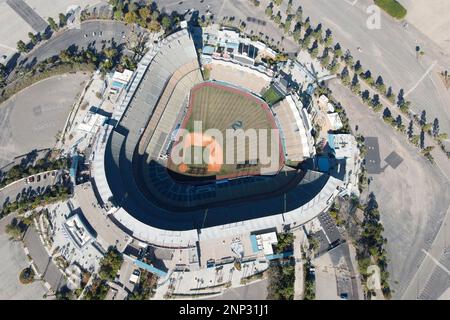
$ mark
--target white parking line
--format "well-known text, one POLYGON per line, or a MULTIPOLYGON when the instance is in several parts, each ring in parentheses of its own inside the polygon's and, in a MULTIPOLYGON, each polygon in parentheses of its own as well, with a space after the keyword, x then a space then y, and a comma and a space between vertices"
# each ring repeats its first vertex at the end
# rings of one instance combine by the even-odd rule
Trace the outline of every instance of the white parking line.
POLYGON ((438 266, 443 270, 449 275, 450 275, 450 271, 436 259, 430 254, 425 250, 423 249, 421 250, 438 266))
POLYGON ((426 71, 413 87, 405 93, 404 97, 406 97, 417 88, 418 85, 422 82, 432 69, 436 66, 437 62, 437 60, 435 60, 426 71))
POLYGON ((352 0, 354 1, 347 0, 343 0, 352 6, 353 6, 360 0, 352 0))
POLYGON ((18 50, 16 48, 12 48, 12 47, 6 45, 0 44, 0 47, 10 50, 14 52, 18 50))

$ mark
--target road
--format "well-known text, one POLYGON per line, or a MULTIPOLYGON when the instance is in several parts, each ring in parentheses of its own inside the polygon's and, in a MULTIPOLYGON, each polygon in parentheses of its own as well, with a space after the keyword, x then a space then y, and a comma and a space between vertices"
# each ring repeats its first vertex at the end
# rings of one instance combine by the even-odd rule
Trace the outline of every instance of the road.
POLYGON ((2 208, 5 202, 13 202, 19 199, 32 194, 40 194, 49 187, 59 182, 61 178, 61 171, 55 170, 33 175, 35 178, 33 182, 26 183, 28 177, 16 181, 6 186, 0 190, 0 208, 2 208), (38 181, 38 176, 40 176, 40 180, 38 181))
MULTIPOLYGON (((343 87, 337 80, 332 80, 329 85, 336 99, 341 102, 345 109, 349 118, 351 127, 359 126, 358 132, 366 137, 377 137, 380 149, 381 167, 385 166, 385 158, 394 151, 403 159, 400 165, 394 169, 388 165, 382 173, 370 175, 373 179, 368 190, 375 193, 380 210, 382 222, 385 230, 383 235, 388 239, 387 248, 389 260, 390 283, 394 291, 394 298, 401 299, 414 278, 418 268, 423 263, 425 256, 424 251, 430 250, 438 233, 450 204, 450 187, 449 180, 441 173, 439 169, 418 153, 416 148, 406 141, 406 136, 394 130, 375 113, 351 93, 349 89, 343 87)), ((433 254, 438 260, 444 253, 444 249, 441 245, 438 250, 434 249, 433 254)), ((424 272, 431 275, 434 270, 427 266, 424 272)), ((442 289, 436 286, 436 293, 442 289)))
MULTIPOLYGON (((93 47, 99 50, 106 46, 111 46, 112 42, 118 46, 129 43, 136 40, 136 35, 144 31, 139 27, 134 27, 118 21, 102 20, 89 20, 82 23, 80 29, 66 29, 54 35, 47 41, 39 45, 29 53, 20 57, 17 62, 17 65, 33 65, 48 58, 58 54, 63 50, 71 47, 75 47, 79 49, 85 49, 89 47, 93 47), (100 37, 100 31, 102 32, 100 37)), ((14 73, 12 73, 7 81, 12 81, 14 78, 14 73)))

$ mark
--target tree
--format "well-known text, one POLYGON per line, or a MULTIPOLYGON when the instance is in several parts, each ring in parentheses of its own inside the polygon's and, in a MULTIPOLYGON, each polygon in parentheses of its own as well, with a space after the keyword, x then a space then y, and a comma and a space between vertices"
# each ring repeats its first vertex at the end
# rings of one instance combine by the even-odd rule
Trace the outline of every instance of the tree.
POLYGON ((378 76, 378 77, 375 82, 375 85, 378 91, 384 95, 386 94, 386 87, 383 80, 381 76, 378 76))
POLYGON ((21 225, 20 221, 15 218, 13 218, 10 224, 6 225, 5 230, 5 232, 9 235, 11 239, 16 240, 20 240, 23 234, 24 230, 24 226, 21 225))
POLYGON ((150 16, 150 11, 148 7, 143 7, 138 10, 139 16, 142 21, 146 23, 150 16))
POLYGON ((60 27, 64 27, 67 23, 67 18, 65 14, 61 13, 59 15, 59 25, 60 27))
POLYGON ((336 58, 338 58, 342 57, 343 53, 342 50, 340 43, 336 43, 336 45, 334 47, 334 54, 336 58))
POLYGON ((265 14, 269 17, 271 17, 273 13, 273 3, 271 3, 266 7, 265 12, 265 14))
POLYGON ((402 124, 402 117, 399 115, 398 115, 395 121, 398 127, 400 127, 402 124))
POLYGON ((397 97, 397 104, 400 108, 401 104, 403 104, 405 100, 404 99, 404 91, 405 90, 401 89, 400 90, 397 97))
MULTIPOLYGON (((379 96, 378 94, 374 94, 372 99, 371 102, 372 107, 376 110, 374 111, 378 111, 379 108, 380 110, 381 105, 380 101, 379 96)), ((389 116, 390 116, 390 112, 388 108, 386 108, 389 112, 389 116)))
POLYGON ((394 103, 395 101, 395 97, 393 93, 392 87, 391 86, 387 89, 386 96, 391 103, 394 103))
POLYGON ((365 91, 361 92, 361 97, 364 102, 367 103, 370 101, 370 92, 367 90, 363 90, 365 91))
POLYGON ((329 52, 328 54, 329 50, 328 48, 325 48, 322 55, 320 59, 322 66, 327 66, 330 61, 329 52))
POLYGON ((411 139, 411 143, 417 146, 418 146, 420 138, 420 136, 418 135, 412 135, 410 141, 411 139))
POLYGON ((278 24, 282 23, 281 22, 281 18, 282 18, 280 11, 278 11, 274 19, 274 22, 278 24))
POLYGON ((424 109, 421 113, 419 123, 422 127, 423 126, 425 125, 427 121, 425 120, 427 120, 426 117, 426 112, 424 109))
POLYGON ((130 0, 130 3, 128 5, 128 11, 131 12, 136 12, 138 10, 138 6, 136 2, 131 2, 130 0))
POLYGON ((333 42, 333 37, 331 33, 331 30, 328 34, 329 29, 327 29, 327 32, 324 42, 326 46, 331 46, 333 42))
POLYGON ((297 9, 295 16, 296 21, 300 23, 302 22, 302 17, 303 13, 302 6, 299 6, 297 9))
POLYGON ((407 101, 403 100, 403 101, 399 106, 400 110, 405 114, 407 114, 409 111, 410 101, 407 101))
POLYGON ((424 149, 425 143, 425 132, 422 130, 420 134, 419 147, 422 149, 424 149))
POLYGON ((115 12, 114 10, 114 19, 119 21, 122 20, 123 14, 124 13, 120 10, 116 10, 115 12))
POLYGON ((322 25, 319 23, 316 28, 313 32, 312 34, 314 38, 320 42, 324 41, 323 40, 323 34, 322 25))
POLYGON ((297 22, 295 26, 294 25, 293 37, 296 42, 298 42, 301 36, 301 27, 302 27, 300 23, 297 22))
POLYGON ((121 266, 123 261, 122 255, 118 252, 116 248, 110 247, 105 255, 100 262, 99 277, 103 280, 107 280, 112 281, 115 277, 121 266))
POLYGON ((125 23, 130 24, 136 23, 138 17, 137 16, 135 12, 131 11, 130 11, 125 14, 124 19, 125 23))
POLYGON ((161 28, 161 26, 157 20, 151 20, 147 26, 148 29, 152 32, 159 32, 161 28))
POLYGON ((383 112, 383 117, 386 118, 392 118, 392 114, 388 107, 386 107, 383 112))
POLYGON ((164 30, 169 30, 171 28, 172 22, 171 18, 168 16, 166 15, 162 18, 161 23, 161 24, 164 30))
POLYGON ((307 35, 306 32, 302 42, 302 48, 304 49, 308 49, 309 46, 312 40, 312 39, 311 35, 307 35))
POLYGON ((31 32, 29 32, 28 35, 30 39, 32 44, 35 45, 37 42, 37 37, 31 32))
POLYGON ((360 89, 360 85, 358 77, 356 73, 355 73, 352 80, 351 85, 351 89, 353 93, 358 93, 360 89))
POLYGON ((411 139, 413 135, 414 131, 414 126, 413 121, 412 119, 409 123, 407 132, 408 138, 410 138, 411 139))
POLYGON ((62 50, 59 55, 60 60, 64 63, 68 63, 72 62, 72 58, 69 52, 67 51, 69 50, 62 50))
POLYGON ((52 17, 49 17, 48 19, 48 23, 51 29, 55 31, 59 30, 58 29, 58 26, 55 21, 52 17))
POLYGON ((352 56, 350 51, 347 49, 345 54, 344 56, 344 60, 347 66, 349 66, 353 68, 353 56, 352 56))
POLYGON ((363 74, 362 75, 362 76, 367 83, 371 86, 372 86, 374 82, 371 74, 370 70, 368 70, 363 74))
POLYGON ((342 83, 347 86, 350 84, 350 80, 349 71, 347 66, 345 66, 341 72, 341 76, 340 74, 342 81, 342 83))
POLYGON ((331 74, 337 74, 341 66, 335 56, 332 61, 327 67, 331 74))
POLYGON ((153 21, 157 21, 159 19, 160 13, 158 10, 154 10, 151 14, 151 18, 153 21))
POLYGON ((432 131, 433 136, 435 137, 439 135, 439 121, 436 117, 433 122, 433 126, 432 131))
POLYGON ((21 40, 20 39, 17 43, 17 50, 21 53, 27 52, 27 47, 25 43, 21 40))
POLYGON ((291 27, 291 20, 292 20, 291 16, 288 16, 286 19, 285 23, 284 24, 284 32, 287 33, 288 33, 291 27))
POLYGON ((361 65, 360 60, 357 60, 354 66, 354 69, 356 73, 358 73, 362 70, 362 66, 361 65))
POLYGON ((311 57, 314 59, 316 58, 319 52, 318 44, 317 43, 317 39, 313 44, 309 52, 310 52, 311 57))
POLYGON ((292 9, 292 4, 293 0, 289 0, 288 3, 286 11, 286 14, 289 15, 291 13, 292 9))

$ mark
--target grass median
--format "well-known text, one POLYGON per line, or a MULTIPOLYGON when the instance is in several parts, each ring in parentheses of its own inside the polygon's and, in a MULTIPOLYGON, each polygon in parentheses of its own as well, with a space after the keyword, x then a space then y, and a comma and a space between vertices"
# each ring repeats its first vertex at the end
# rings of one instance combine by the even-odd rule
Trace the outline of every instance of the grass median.
POLYGON ((393 17, 397 19, 402 19, 406 16, 407 12, 407 10, 396 0, 374 0, 375 4, 385 11, 386 12, 393 17))

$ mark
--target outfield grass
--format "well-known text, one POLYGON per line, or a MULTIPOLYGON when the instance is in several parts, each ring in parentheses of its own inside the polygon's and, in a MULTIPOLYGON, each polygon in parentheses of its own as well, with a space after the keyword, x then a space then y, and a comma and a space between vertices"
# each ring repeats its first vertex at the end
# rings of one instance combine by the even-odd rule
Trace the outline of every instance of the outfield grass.
MULTIPOLYGON (((194 121, 201 121, 202 126, 201 130, 215 129, 223 134, 224 140, 221 142, 224 155, 227 154, 227 148, 234 148, 233 152, 236 156, 239 147, 237 142, 227 147, 226 131, 233 128, 236 123, 240 123, 242 130, 255 129, 263 129, 267 130, 267 141, 270 146, 271 139, 270 130, 273 124, 270 117, 271 116, 267 106, 263 101, 243 91, 220 84, 207 82, 193 88, 191 92, 190 103, 191 110, 184 128, 190 132, 194 132, 194 121)), ((221 167, 219 172, 215 173, 219 176, 237 174, 242 174, 248 172, 258 172, 260 169, 260 164, 252 165, 250 163, 237 165, 237 163, 225 163, 221 167)), ((239 150, 245 153, 247 162, 255 159, 249 159, 249 145, 244 145, 245 150, 239 150)), ((171 169, 177 172, 179 168, 171 167, 171 169)), ((275 91, 275 99, 279 99, 278 95, 275 91)), ((196 166, 189 165, 190 169, 196 166)), ((188 173, 192 175, 203 175, 201 174, 194 174, 188 173)))
POLYGON ((406 16, 407 12, 407 10, 396 0, 374 0, 375 4, 381 8, 386 12, 393 17, 397 19, 402 19, 406 16))

